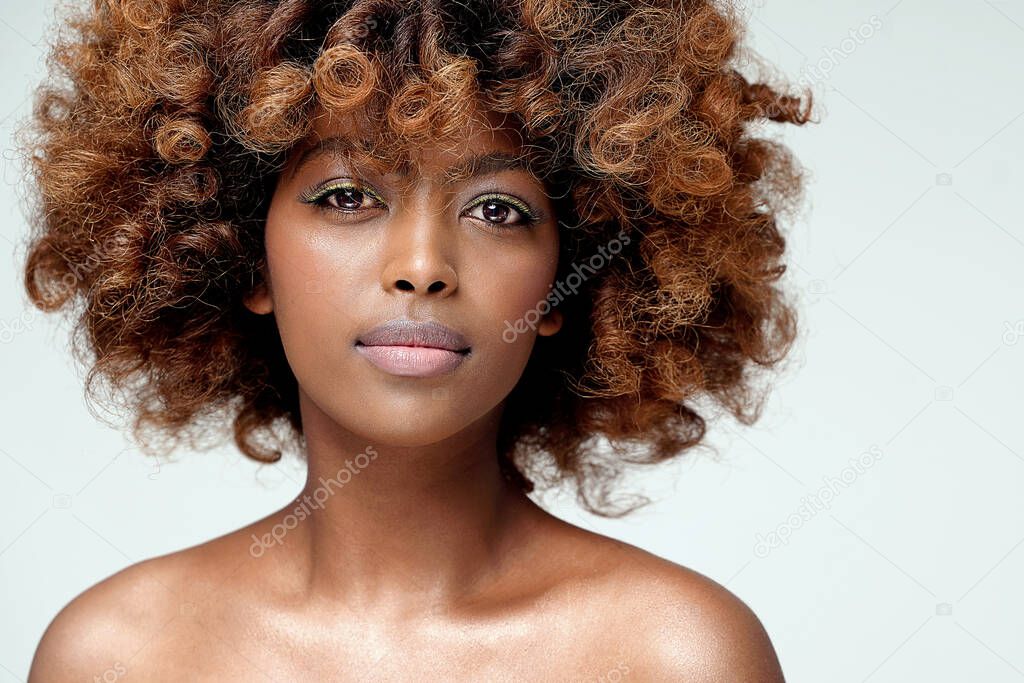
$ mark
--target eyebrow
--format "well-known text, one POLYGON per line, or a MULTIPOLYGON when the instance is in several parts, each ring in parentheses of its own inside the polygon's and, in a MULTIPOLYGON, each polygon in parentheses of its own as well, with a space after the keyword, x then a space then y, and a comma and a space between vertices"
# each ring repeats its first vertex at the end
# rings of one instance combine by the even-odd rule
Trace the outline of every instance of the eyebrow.
MULTIPOLYGON (((442 172, 445 179, 442 184, 447 185, 460 180, 510 170, 523 170, 536 177, 528 158, 523 155, 502 151, 494 151, 472 157, 449 167, 442 172)), ((305 165, 324 155, 346 156, 356 153, 366 153, 366 149, 346 138, 334 136, 322 139, 303 150, 297 159, 290 176, 294 176, 305 165)), ((403 177, 407 177, 408 173, 404 168, 396 171, 403 177)))

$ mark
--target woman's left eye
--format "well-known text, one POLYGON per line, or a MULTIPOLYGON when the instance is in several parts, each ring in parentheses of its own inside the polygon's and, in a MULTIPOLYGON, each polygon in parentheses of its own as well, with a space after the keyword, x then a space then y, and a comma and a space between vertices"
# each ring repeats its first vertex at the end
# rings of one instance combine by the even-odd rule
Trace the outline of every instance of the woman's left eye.
POLYGON ((473 217, 501 227, 530 224, 537 220, 532 211, 524 204, 510 197, 502 195, 484 195, 476 200, 469 210, 470 214, 473 217), (509 220, 510 216, 514 219, 509 220))

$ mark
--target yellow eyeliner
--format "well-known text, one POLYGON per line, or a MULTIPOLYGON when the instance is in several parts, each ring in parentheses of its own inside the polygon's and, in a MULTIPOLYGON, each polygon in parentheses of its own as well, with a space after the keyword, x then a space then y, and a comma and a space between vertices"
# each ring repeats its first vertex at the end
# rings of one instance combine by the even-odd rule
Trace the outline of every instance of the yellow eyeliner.
POLYGON ((516 209, 528 219, 533 220, 537 217, 526 204, 511 196, 498 193, 488 193, 476 198, 466 209, 471 209, 483 203, 493 200, 498 200, 511 206, 516 209))
POLYGON ((386 207, 386 203, 380 195, 369 188, 359 186, 349 181, 339 181, 328 184, 311 192, 304 193, 299 199, 306 203, 315 203, 335 191, 346 189, 356 190, 371 197, 386 207))

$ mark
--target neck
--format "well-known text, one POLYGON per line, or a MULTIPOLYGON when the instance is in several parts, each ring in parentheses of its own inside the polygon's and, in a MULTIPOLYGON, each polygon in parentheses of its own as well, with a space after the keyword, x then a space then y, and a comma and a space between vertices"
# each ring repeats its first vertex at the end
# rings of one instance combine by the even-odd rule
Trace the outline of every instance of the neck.
POLYGON ((496 439, 501 406, 457 434, 423 446, 396 446, 372 443, 344 429, 302 395, 303 423, 309 468, 306 483, 300 496, 281 513, 288 514, 303 506, 307 512, 294 530, 297 542, 288 553, 298 562, 308 593, 359 608, 405 612, 450 606, 475 594, 502 575, 505 560, 512 555, 511 544, 524 537, 521 523, 541 510, 502 476, 497 458, 496 439))

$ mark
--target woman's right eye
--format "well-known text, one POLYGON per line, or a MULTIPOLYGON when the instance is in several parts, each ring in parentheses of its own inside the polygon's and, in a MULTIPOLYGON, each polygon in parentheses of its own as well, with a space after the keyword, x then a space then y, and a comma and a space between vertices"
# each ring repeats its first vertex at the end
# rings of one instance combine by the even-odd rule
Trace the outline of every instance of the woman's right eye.
POLYGON ((315 205, 326 210, 332 210, 347 213, 357 213, 361 210, 372 208, 387 208, 380 197, 374 193, 354 185, 348 184, 335 184, 320 189, 303 198, 304 202, 315 205), (373 206, 375 202, 377 207, 373 206))

